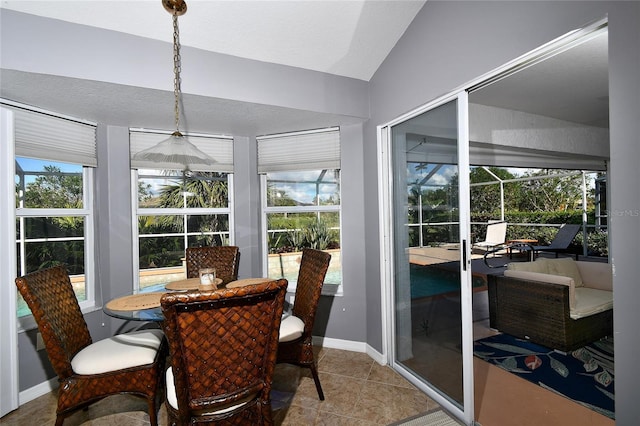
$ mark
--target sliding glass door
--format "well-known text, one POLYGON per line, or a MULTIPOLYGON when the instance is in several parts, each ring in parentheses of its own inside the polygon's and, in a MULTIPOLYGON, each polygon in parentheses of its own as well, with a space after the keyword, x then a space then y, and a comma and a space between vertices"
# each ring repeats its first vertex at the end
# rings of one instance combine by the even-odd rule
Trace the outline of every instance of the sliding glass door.
POLYGON ((393 124, 386 127, 389 192, 389 221, 391 226, 388 251, 390 256, 390 283, 392 335, 390 340, 394 367, 420 387, 424 387, 435 400, 469 423, 473 420, 472 342, 470 269, 468 239, 469 234, 467 104, 467 93, 463 92, 393 124))

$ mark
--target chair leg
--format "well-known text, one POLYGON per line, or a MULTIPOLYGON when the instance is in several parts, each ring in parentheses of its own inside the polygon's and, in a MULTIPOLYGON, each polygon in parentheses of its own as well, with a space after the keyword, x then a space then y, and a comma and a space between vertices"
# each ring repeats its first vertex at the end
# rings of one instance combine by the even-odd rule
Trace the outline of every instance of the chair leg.
POLYGON ((148 398, 148 412, 149 416, 150 426, 158 426, 157 419, 157 411, 155 401, 155 397, 151 397, 153 398, 148 398))
POLYGON ((321 401, 324 401, 324 396, 320 382, 317 370, 315 363, 312 363, 308 365, 311 370, 312 374, 318 394, 321 401))

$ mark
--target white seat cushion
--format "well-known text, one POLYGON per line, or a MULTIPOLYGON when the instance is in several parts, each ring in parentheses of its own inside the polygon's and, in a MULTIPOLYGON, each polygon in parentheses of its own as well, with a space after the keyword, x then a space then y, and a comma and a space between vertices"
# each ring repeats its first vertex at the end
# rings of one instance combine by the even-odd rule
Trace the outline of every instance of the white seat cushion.
POLYGON ((161 330, 144 330, 118 335, 95 342, 83 349, 75 355, 71 362, 72 367, 75 373, 85 375, 97 374, 149 364, 153 362, 164 336, 161 330))
POLYGON ((608 310, 613 308, 613 294, 611 291, 601 290, 584 287, 576 288, 576 308, 570 310, 570 317, 573 319, 578 319, 608 310))
MULTIPOLYGON (((166 371, 166 399, 170 406, 177 410, 178 410, 177 396, 175 390, 174 377, 171 366, 166 371)), ((219 414, 231 411, 243 405, 247 404, 251 397, 244 401, 238 404, 215 411, 209 412, 196 413, 196 415, 202 415, 219 414)))
POLYGON ((292 341, 302 336, 304 329, 304 322, 299 318, 295 316, 291 315, 287 317, 282 319, 279 331, 279 342, 287 342, 292 341))

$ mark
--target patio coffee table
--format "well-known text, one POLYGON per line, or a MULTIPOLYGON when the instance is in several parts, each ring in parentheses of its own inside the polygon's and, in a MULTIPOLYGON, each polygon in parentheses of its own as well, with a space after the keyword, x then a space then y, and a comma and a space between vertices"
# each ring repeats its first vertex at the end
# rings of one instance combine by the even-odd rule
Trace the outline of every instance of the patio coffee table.
MULTIPOLYGON (((506 242, 507 245, 513 244, 534 245, 538 243, 538 239, 511 239, 506 242)), ((512 253, 513 247, 510 246, 506 248, 510 259, 512 259, 512 253)), ((520 254, 524 250, 519 250, 520 254)))

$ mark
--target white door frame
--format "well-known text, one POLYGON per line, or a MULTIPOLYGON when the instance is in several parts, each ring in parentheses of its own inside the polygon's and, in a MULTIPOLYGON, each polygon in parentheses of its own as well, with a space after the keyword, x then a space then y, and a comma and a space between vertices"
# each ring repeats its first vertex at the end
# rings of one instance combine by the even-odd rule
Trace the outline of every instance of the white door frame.
MULTIPOLYGON (((395 326, 393 322, 393 290, 392 285, 393 267, 393 241, 391 233, 392 226, 390 209, 391 181, 390 173, 391 167, 389 151, 390 138, 390 127, 433 108, 454 98, 461 92, 469 93, 487 86, 521 70, 571 48, 607 30, 609 20, 605 17, 559 37, 475 79, 428 103, 402 115, 389 122, 377 127, 378 151, 378 177, 380 249, 381 306, 382 330, 382 353, 388 364, 392 364, 394 347, 392 332, 395 326)), ((431 390, 414 383, 446 409, 453 404, 431 390)), ((473 375, 473 357, 469 361, 463 358, 464 377, 462 383, 467 384, 467 374, 473 375)), ((465 128, 467 141, 466 162, 469 168, 468 137, 468 117, 466 117, 467 124, 465 128)), ((465 408, 463 421, 473 425, 473 410, 471 414, 471 422, 466 421, 469 414, 465 408)), ((463 317, 466 306, 472 301, 467 301, 463 293, 462 300, 463 317)), ((463 328, 463 355, 465 351, 465 333, 463 328)), ((461 237, 465 235, 469 242, 468 228, 463 235, 461 227, 461 237)), ((459 413, 459 409, 455 406, 451 413, 459 413)), ((464 397, 467 402, 468 395, 466 387, 464 397)), ((470 401, 473 406, 473 387, 470 401)), ((466 315, 471 315, 471 309, 466 315)), ((462 164, 458 163, 461 171, 462 164)), ((462 157, 458 161, 465 161, 462 157)), ((460 203, 464 202, 461 196, 460 203)), ((470 253, 466 259, 470 259, 470 253)), ((461 138, 459 133, 459 144, 461 138)))
POLYGON ((3 246, 3 256, 0 256, 0 275, 3 279, 0 285, 0 339, 2 346, 0 353, 0 406, 0 417, 18 408, 19 400, 18 365, 16 302, 17 292, 13 280, 16 274, 16 255, 15 206, 15 167, 14 144, 14 114, 10 110, 0 107, 0 199, 4 200, 0 209, 0 242, 3 246))
POLYGON ((390 122, 378 127, 379 200, 381 247, 381 256, 380 269, 382 284, 381 289, 383 354, 387 362, 397 371, 439 404, 467 424, 473 424, 474 407, 473 390, 473 347, 471 265, 469 202, 469 177, 465 170, 469 170, 468 135, 468 95, 465 90, 439 98, 390 122), (395 363, 396 357, 394 339, 396 325, 394 319, 394 288, 393 284, 394 264, 393 210, 391 206, 393 181, 391 170, 391 127, 454 100, 457 101, 459 192, 459 200, 460 258, 466 261, 460 263, 460 275, 462 283, 461 295, 463 364, 463 409, 418 379, 401 365, 395 363))

